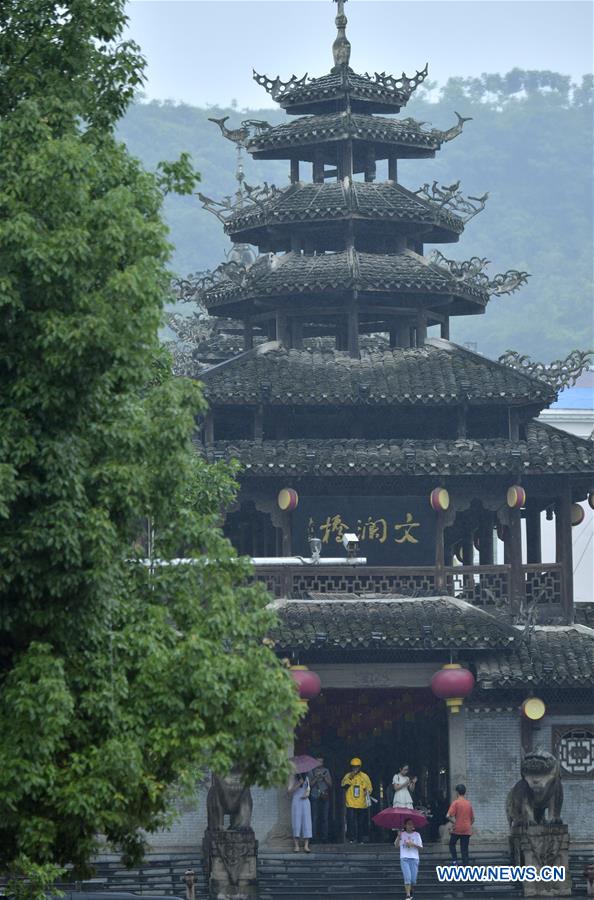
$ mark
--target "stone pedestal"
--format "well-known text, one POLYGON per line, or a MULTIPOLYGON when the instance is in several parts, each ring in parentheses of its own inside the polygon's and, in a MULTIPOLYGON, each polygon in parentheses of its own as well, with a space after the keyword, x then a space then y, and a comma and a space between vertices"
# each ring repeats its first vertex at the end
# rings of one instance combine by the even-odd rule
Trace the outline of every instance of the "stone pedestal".
POLYGON ((203 850, 206 866, 210 900, 257 900, 257 842, 251 827, 231 830, 213 829, 206 829, 203 845, 203 850))
POLYGON ((543 896, 558 897, 571 895, 571 878, 569 872, 569 833, 567 825, 543 823, 513 826, 510 835, 510 842, 513 861, 519 865, 534 866, 538 871, 544 866, 565 866, 565 882, 546 881, 522 882, 523 894, 527 897, 543 896))

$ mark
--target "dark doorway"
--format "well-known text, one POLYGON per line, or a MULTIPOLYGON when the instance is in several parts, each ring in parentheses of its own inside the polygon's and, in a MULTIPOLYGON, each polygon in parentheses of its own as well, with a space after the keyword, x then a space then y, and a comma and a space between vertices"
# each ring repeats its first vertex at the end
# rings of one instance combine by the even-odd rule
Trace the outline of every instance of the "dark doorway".
MULTIPOLYGON (((402 765, 409 764, 411 773, 419 777, 413 797, 414 806, 430 810, 430 824, 421 832, 426 841, 437 840, 439 825, 444 823, 448 802, 448 737, 445 705, 425 689, 364 689, 342 690, 328 689, 309 704, 309 712, 296 733, 295 753, 322 753, 334 780, 331 814, 331 839, 337 842, 344 842, 344 798, 340 783, 352 757, 360 757, 373 785, 373 796, 379 801, 370 808, 371 817, 393 802, 392 778, 402 765)), ((386 842, 394 838, 391 832, 377 828, 370 822, 370 842, 386 842)))
POLYGON ((223 529, 225 535, 230 541, 240 555, 259 557, 277 556, 280 552, 281 541, 280 530, 274 527, 269 514, 257 510, 253 502, 249 501, 242 504, 239 510, 229 513, 226 518, 223 529))

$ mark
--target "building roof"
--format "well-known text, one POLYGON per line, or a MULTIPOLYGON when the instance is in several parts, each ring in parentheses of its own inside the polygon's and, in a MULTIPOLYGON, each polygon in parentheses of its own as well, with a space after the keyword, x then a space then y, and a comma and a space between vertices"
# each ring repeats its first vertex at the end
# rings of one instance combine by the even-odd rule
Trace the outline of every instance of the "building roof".
POLYGON ((560 687, 594 686, 594 629, 581 625, 568 626, 537 626, 527 642, 518 642, 506 654, 496 653, 476 660, 477 676, 480 686, 484 688, 494 687, 503 688, 525 687, 541 685, 554 685, 560 687))
POLYGON ((233 441, 218 441, 204 449, 208 459, 239 459, 247 475, 278 476, 412 475, 438 474, 445 476, 483 474, 537 475, 584 474, 590 481, 594 473, 594 443, 557 430, 534 420, 526 426, 526 440, 515 442, 508 439, 409 440, 303 439, 258 442, 241 440, 233 441))
POLYGON ((275 344, 272 351, 247 354, 201 374, 209 403, 218 405, 264 403, 283 406, 310 405, 452 405, 463 403, 482 405, 497 405, 513 403, 535 403, 543 406, 555 399, 555 392, 545 383, 445 340, 433 339, 421 348, 383 350, 375 352, 361 352, 360 358, 353 358, 347 352, 334 350, 288 350, 275 344))
MULTIPOLYGON (((298 295, 316 296, 320 294, 332 295, 350 290, 365 294, 405 293, 427 297, 429 307, 432 295, 438 298, 448 297, 461 302, 474 311, 484 309, 490 297, 489 288, 469 278, 457 278, 445 268, 410 250, 392 254, 380 254, 350 251, 309 255, 291 252, 283 255, 267 254, 260 256, 252 266, 234 273, 232 278, 223 277, 204 290, 203 297, 206 307, 214 311, 225 306, 231 315, 237 315, 239 310, 230 308, 238 301, 255 300, 262 298, 289 298, 298 295)), ((361 313, 366 312, 363 303, 361 313)))
POLYGON ((350 67, 344 67, 323 76, 309 79, 306 75, 299 79, 294 76, 287 82, 282 82, 279 77, 272 79, 254 72, 254 80, 265 88, 279 105, 292 114, 333 111, 342 102, 350 101, 350 105, 353 110, 364 110, 370 113, 398 112, 406 103, 416 87, 424 81, 428 73, 427 66, 412 77, 403 76, 397 78, 381 73, 373 76, 356 74, 350 67))
POLYGON ((303 650, 362 649, 386 650, 405 649, 431 650, 452 647, 474 649, 507 648, 517 640, 516 629, 482 610, 453 597, 413 598, 376 597, 338 594, 334 595, 310 593, 303 599, 278 600, 274 605, 280 623, 270 636, 276 641, 278 650, 299 649, 303 650))
POLYGON ((225 230, 231 237, 243 235, 242 239, 254 240, 253 231, 272 225, 341 220, 347 217, 399 223, 425 226, 424 240, 430 242, 455 241, 464 228, 463 219, 437 204, 421 197, 394 182, 374 183, 347 180, 320 184, 295 183, 282 191, 272 193, 270 197, 240 209, 225 222, 225 230))
POLYGON ((437 129, 425 131, 418 122, 409 118, 398 120, 346 112, 340 113, 333 112, 323 115, 309 116, 275 126, 252 138, 248 146, 249 152, 256 158, 286 158, 280 155, 288 149, 301 148, 300 158, 305 159, 313 152, 313 148, 326 143, 351 139, 355 142, 373 142, 377 147, 387 148, 402 158, 415 158, 433 156, 443 142, 443 133, 437 129))

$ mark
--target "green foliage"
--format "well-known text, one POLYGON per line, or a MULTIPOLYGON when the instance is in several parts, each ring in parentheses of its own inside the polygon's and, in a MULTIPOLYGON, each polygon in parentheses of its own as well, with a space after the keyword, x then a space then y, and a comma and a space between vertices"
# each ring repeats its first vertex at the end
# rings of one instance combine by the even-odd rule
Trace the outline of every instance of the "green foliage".
MULTIPOLYGON (((209 767, 221 772, 238 762, 253 783, 270 784, 286 774, 286 741, 299 713, 292 681, 263 641, 273 622, 263 590, 245 584, 249 571, 216 527, 221 507, 234 492, 233 471, 197 460, 191 444, 195 418, 204 406, 198 386, 170 376, 170 361, 159 345, 158 332, 170 278, 166 265, 170 250, 161 216, 162 195, 156 175, 148 174, 109 133, 128 91, 142 76, 136 49, 114 44, 124 20, 121 2, 48 3, 37 0, 2 7, 3 49, 18 47, 0 71, 0 452, 0 872, 10 874, 19 896, 37 896, 67 863, 84 874, 101 833, 132 862, 143 852, 142 828, 149 832, 169 822, 172 791, 191 786, 209 767), (196 564, 146 567, 145 522, 151 521, 155 556, 165 560, 182 555, 196 564)), ((187 159, 162 170, 171 187, 196 180, 187 159)))
MULTIPOLYGON (((440 247, 446 256, 463 260, 475 255, 491 259, 490 273, 517 267, 533 274, 527 286, 512 296, 493 299, 485 316, 451 321, 453 340, 478 342, 480 351, 496 357, 511 346, 542 360, 564 356, 576 346, 591 347, 593 338, 591 317, 593 220, 592 211, 592 76, 586 76, 580 86, 570 85, 568 78, 553 72, 532 72, 515 69, 504 75, 485 75, 478 79, 451 78, 441 90, 418 90, 402 114, 445 129, 454 123, 453 109, 473 118, 456 140, 443 146, 434 160, 402 160, 399 165, 399 179, 414 190, 427 181, 449 184, 461 179, 464 192, 476 196, 491 192, 486 210, 470 222, 458 246, 440 247)), ((191 151, 202 174, 202 192, 217 199, 234 192, 235 149, 207 119, 230 114, 230 128, 244 118, 266 119, 274 124, 287 120, 282 110, 235 111, 226 109, 194 109, 184 104, 134 103, 119 126, 119 133, 133 153, 152 166, 160 156, 175 156, 183 146, 191 151)), ((216 267, 229 246, 218 220, 200 208, 196 198, 167 198, 165 211, 175 249, 174 268, 181 274, 216 267)), ((246 158, 246 179, 251 185, 265 180, 282 188, 288 181, 288 163, 257 161, 246 158)), ((385 169, 378 165, 378 178, 388 177, 385 169)))

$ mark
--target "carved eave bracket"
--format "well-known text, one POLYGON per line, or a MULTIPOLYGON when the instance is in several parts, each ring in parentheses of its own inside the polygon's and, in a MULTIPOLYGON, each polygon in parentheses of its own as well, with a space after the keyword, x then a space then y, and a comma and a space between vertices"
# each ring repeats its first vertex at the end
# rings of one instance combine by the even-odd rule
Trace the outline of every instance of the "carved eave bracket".
POLYGON ((450 185, 439 185, 435 180, 431 186, 426 183, 414 193, 441 208, 457 215, 465 224, 484 209, 489 196, 488 192, 480 197, 464 197, 460 189, 460 180, 450 185))
POLYGON ((269 93, 275 101, 282 99, 284 95, 288 93, 296 87, 301 87, 308 81, 308 73, 299 78, 293 74, 288 81, 283 82, 278 75, 274 80, 267 76, 259 74, 253 69, 253 79, 269 93))
POLYGON ((447 142, 452 140, 462 133, 463 129, 464 123, 468 121, 472 121, 472 117, 462 117, 458 112, 454 112, 457 118, 457 124, 444 131, 439 129, 432 129, 430 133, 441 142, 447 142))
POLYGON ((493 295, 497 295, 513 293, 526 283, 530 276, 528 273, 517 270, 509 270, 504 273, 496 275, 491 279, 483 271, 490 261, 485 258, 473 257, 469 260, 461 262, 447 259, 439 250, 433 250, 429 258, 430 262, 462 284, 467 284, 493 295))
POLYGON ((594 350, 583 351, 577 350, 572 351, 564 360, 556 360, 548 364, 532 360, 528 355, 521 355, 518 351, 508 350, 498 359, 500 363, 546 383, 557 392, 574 385, 580 376, 589 369, 594 355, 594 350))

